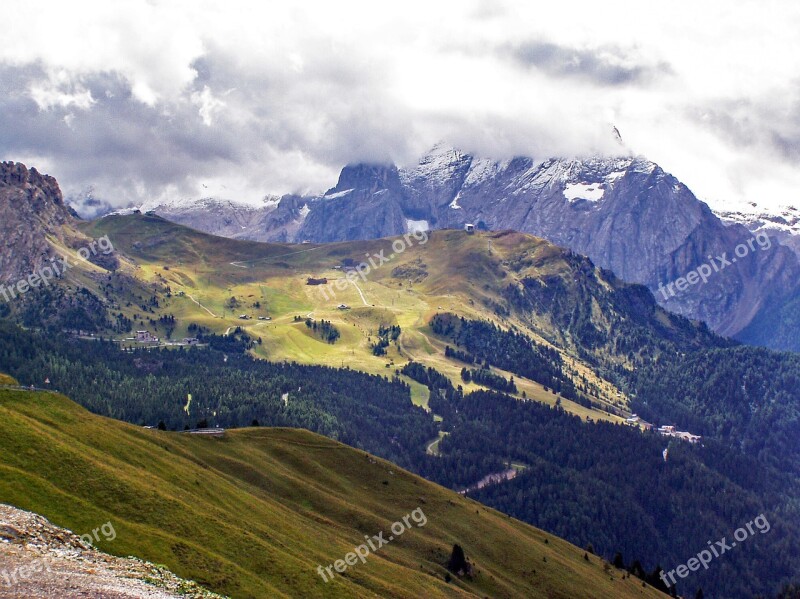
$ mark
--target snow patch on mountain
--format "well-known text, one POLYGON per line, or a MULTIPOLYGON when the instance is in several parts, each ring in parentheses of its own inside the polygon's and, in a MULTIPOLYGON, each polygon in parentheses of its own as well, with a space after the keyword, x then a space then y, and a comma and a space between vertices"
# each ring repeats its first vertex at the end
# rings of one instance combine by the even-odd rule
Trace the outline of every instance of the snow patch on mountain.
POLYGON ((739 211, 715 211, 717 215, 727 223, 735 223, 742 224, 751 229, 757 228, 769 229, 791 234, 800 235, 800 209, 792 206, 785 206, 774 213, 739 211))
POLYGON ((627 173, 624 169, 620 171, 614 171, 605 176, 605 180, 610 184, 614 183, 621 178, 627 173))
POLYGON ((418 220, 406 219, 406 227, 407 233, 427 232, 430 229, 428 220, 418 220))
POLYGON ((268 195, 263 198, 262 208, 272 209, 277 208, 281 201, 281 197, 276 195, 268 195))
POLYGON ((631 163, 627 170, 638 173, 649 174, 653 172, 659 166, 653 162, 643 158, 637 158, 629 162, 631 163))
POLYGON ((354 190, 352 188, 346 190, 334 193, 326 194, 323 199, 334 199, 343 197, 349 194, 354 190))
POLYGON ((587 200, 592 202, 596 202, 602 199, 605 191, 602 186, 602 185, 594 183, 590 184, 584 183, 568 183, 563 192, 564 197, 570 201, 583 200, 587 200))
POLYGON ((280 201, 279 196, 265 196, 260 204, 256 204, 230 199, 214 197, 203 197, 199 198, 179 197, 147 201, 137 207, 141 212, 153 211, 158 212, 205 211, 221 208, 226 208, 249 212, 268 210, 276 208, 280 201))

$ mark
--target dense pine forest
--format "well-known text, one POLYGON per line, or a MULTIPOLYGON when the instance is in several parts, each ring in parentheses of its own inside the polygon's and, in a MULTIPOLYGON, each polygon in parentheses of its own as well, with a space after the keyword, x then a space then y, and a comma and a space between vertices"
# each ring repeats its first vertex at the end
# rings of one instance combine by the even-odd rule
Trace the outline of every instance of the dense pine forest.
POLYGON ((493 456, 503 463, 525 465, 516 479, 473 492, 470 496, 514 516, 562 536, 581 546, 591 545, 604 556, 620 551, 628 565, 638 560, 649 572, 658 565, 671 568, 703 548, 708 540, 731 534, 734 529, 763 512, 780 531, 757 538, 714 568, 699 574, 677 589, 684 594, 703 586, 720 590, 723 596, 771 592, 773 582, 790 579, 795 565, 786 557, 800 549, 800 513, 797 506, 776 497, 797 496, 800 485, 777 470, 711 441, 704 447, 666 440, 655 433, 642 433, 629 427, 601 422, 588 424, 577 417, 535 402, 524 402, 491 391, 473 392, 459 401, 454 426, 438 447, 445 461, 476 455, 493 456), (779 535, 782 540, 791 539, 784 548, 777 543, 779 535), (666 461, 661 452, 670 447, 666 461))
POLYGON ((630 376, 630 388, 636 393, 632 408, 645 418, 673 423, 698 434, 713 437, 767 463, 800 474, 800 355, 746 346, 741 346, 665 357, 630 376))

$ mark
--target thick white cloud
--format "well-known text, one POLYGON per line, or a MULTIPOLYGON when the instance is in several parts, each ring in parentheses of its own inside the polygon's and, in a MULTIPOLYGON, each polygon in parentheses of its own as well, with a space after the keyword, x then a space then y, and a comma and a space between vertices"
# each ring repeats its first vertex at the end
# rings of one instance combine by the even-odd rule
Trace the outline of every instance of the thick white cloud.
POLYGON ((0 100, 0 151, 3 159, 32 159, 58 177, 67 192, 94 186, 96 196, 118 203, 163 197, 217 194, 255 201, 269 192, 320 191, 332 185, 343 163, 359 160, 410 162, 441 138, 471 151, 500 158, 521 153, 538 157, 620 151, 609 132, 614 123, 631 151, 649 156, 690 185, 700 197, 717 206, 754 202, 762 206, 794 203, 800 184, 800 5, 783 1, 633 3, 629 1, 536 3, 487 1, 376 3, 352 2, 172 2, 123 0, 67 3, 39 0, 17 5, 12 20, 25 26, 5 28, 0 49, 0 83, 7 92, 0 100))

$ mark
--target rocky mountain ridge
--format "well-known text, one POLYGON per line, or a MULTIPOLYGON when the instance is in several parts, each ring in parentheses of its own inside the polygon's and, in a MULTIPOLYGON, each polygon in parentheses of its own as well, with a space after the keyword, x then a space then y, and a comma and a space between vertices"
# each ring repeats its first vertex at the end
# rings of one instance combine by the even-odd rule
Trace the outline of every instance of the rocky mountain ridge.
POLYGON ((743 225, 749 230, 755 233, 763 232, 777 239, 784 245, 791 248, 800 256, 800 209, 794 206, 783 206, 776 212, 752 211, 715 211, 716 215, 726 223, 743 225))

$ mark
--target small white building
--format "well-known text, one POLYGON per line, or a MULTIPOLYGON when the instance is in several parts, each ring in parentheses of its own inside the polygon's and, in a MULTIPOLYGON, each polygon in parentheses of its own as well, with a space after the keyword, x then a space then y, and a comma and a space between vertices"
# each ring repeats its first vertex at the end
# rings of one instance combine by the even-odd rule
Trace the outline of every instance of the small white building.
POLYGON ((464 225, 464 227, 465 231, 470 234, 474 233, 475 229, 475 225, 471 223, 468 223, 464 225))

